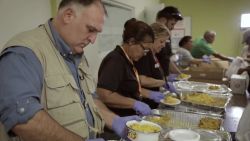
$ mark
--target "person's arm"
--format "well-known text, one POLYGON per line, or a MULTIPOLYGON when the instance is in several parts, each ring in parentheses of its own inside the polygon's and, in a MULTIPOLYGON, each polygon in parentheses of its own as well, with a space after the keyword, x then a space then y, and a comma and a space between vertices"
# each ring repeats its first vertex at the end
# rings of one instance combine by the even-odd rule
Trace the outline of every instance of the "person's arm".
POLYGON ((169 67, 170 73, 179 74, 181 74, 181 72, 178 68, 174 62, 170 61, 169 67))
POLYGON ((250 63, 250 58, 245 58, 244 61, 245 61, 249 63, 250 63))
POLYGON ((181 54, 182 56, 181 61, 188 62, 188 64, 193 64, 198 65, 202 63, 204 61, 201 59, 197 59, 192 56, 190 52, 191 51, 187 51, 189 50, 182 48, 184 49, 180 48, 177 52, 177 54, 181 54))
POLYGON ((200 59, 192 59, 190 62, 190 64, 194 64, 198 65, 202 63, 204 61, 200 59))
POLYGON ((228 57, 218 53, 213 53, 212 55, 215 57, 220 59, 223 60, 231 62, 232 60, 232 59, 228 57))
POLYGON ((43 108, 40 102, 40 98, 42 90, 43 84, 43 76, 42 67, 38 59, 35 55, 30 49, 22 47, 15 47, 5 50, 0 59, 0 66, 1 70, 0 77, 0 115, 0 119, 8 133, 10 131, 11 131, 22 138, 26 141, 65 141, 82 141, 81 137, 75 134, 74 134, 60 126, 57 122, 50 118, 48 114, 42 110, 43 108))
POLYGON ((241 74, 245 71, 247 71, 249 75, 250 71, 250 66, 248 66, 244 68, 240 68, 237 73, 237 74, 241 74))
POLYGON ((127 129, 126 122, 132 120, 140 120, 140 118, 139 117, 135 115, 131 116, 119 117, 121 116, 116 115, 112 112, 97 98, 94 99, 94 100, 100 112, 100 113, 103 118, 105 122, 105 125, 109 128, 113 130, 116 134, 123 138, 126 138, 127 136, 127 129))
POLYGON ((153 77, 148 77, 144 75, 139 75, 142 87, 143 86, 149 88, 156 87, 160 87, 164 85, 165 83, 165 81, 163 80, 157 79, 151 78, 153 77))
POLYGON ((147 89, 143 88, 142 87, 141 92, 142 97, 147 98, 151 99, 150 98, 150 93, 151 91, 147 89))
MULTIPOLYGON (((101 88, 97 88, 97 93, 99 97, 107 106, 116 108, 125 109, 131 109, 135 110, 137 114, 148 115, 152 112, 151 111, 150 107, 146 104, 138 100, 131 98, 123 96, 115 92, 110 91, 106 89, 101 88)), ((109 120, 108 122, 110 122, 109 120)), ((113 125, 112 126, 113 128, 113 125)))
POLYGON ((110 111, 103 102, 98 99, 99 98, 94 98, 94 101, 98 108, 100 112, 100 113, 104 120, 107 127, 111 129, 112 128, 112 124, 113 120, 117 115, 110 111))
POLYGON ((97 88, 97 93, 99 97, 102 101, 102 102, 111 107, 118 108, 130 109, 130 108, 132 109, 136 100, 132 98, 123 96, 116 92, 113 92, 109 90, 102 88, 97 88))
POLYGON ((213 56, 222 60, 229 61, 231 62, 233 60, 231 59, 230 58, 223 55, 214 51, 210 46, 209 44, 204 44, 202 48, 202 51, 204 54, 210 56, 208 55, 213 55, 213 56))
POLYGON ((12 130, 16 135, 20 136, 23 140, 28 141, 84 141, 84 139, 74 133, 73 133, 68 130, 67 130, 60 125, 48 115, 48 113, 42 110, 38 112, 26 123, 16 125, 12 130))

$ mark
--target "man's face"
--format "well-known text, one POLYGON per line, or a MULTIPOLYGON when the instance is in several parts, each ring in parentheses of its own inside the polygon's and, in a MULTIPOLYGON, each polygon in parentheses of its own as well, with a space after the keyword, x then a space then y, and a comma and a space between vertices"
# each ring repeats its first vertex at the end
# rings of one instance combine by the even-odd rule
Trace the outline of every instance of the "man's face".
POLYGON ((191 50, 193 45, 192 39, 190 39, 186 44, 184 47, 189 50, 191 50))
POLYGON ((208 43, 212 44, 213 43, 215 39, 215 35, 212 34, 208 36, 207 41, 208 43))
POLYGON ((87 46, 90 43, 94 43, 96 39, 98 33, 102 31, 102 28, 104 24, 105 14, 101 4, 93 4, 87 7, 78 6, 72 9, 72 13, 67 13, 70 15, 66 15, 64 16, 68 16, 66 20, 64 19, 66 23, 63 30, 64 30, 63 38, 73 51, 73 54, 78 54, 83 53, 83 48, 87 46))
POLYGON ((165 21, 167 22, 165 24, 170 31, 173 30, 175 25, 176 25, 177 21, 178 20, 173 19, 169 19, 165 21))

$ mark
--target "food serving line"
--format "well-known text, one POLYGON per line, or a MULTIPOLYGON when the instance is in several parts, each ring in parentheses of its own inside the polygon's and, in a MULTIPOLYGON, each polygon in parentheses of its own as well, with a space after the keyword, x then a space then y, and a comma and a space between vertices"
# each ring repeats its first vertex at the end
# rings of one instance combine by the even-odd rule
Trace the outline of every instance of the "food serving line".
MULTIPOLYGON (((230 132, 226 131, 223 126, 225 115, 226 108, 228 104, 232 97, 231 89, 224 85, 213 84, 209 83, 198 82, 188 81, 175 81, 174 85, 177 91, 177 94, 167 93, 166 99, 162 100, 160 105, 158 109, 154 109, 152 115, 143 117, 144 120, 152 122, 162 127, 158 141, 184 140, 191 141, 232 141, 230 132), (199 135, 199 138, 195 138, 195 134, 199 135), (189 140, 187 138, 192 136, 194 138, 189 140), (172 139, 176 137, 179 139, 172 139), (181 137, 183 134, 183 138, 181 137)), ((128 136, 135 141, 139 141, 137 135, 139 133, 129 128, 129 132, 128 136)))

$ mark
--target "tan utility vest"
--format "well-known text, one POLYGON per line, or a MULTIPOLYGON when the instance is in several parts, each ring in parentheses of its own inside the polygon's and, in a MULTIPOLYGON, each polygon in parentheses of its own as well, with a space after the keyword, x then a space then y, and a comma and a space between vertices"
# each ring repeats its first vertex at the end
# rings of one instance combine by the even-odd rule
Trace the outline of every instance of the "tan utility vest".
MULTIPOLYGON (((96 85, 92 76, 90 73, 86 59, 83 57, 81 62, 78 68, 78 72, 81 78, 80 83, 85 95, 85 105, 81 103, 80 97, 78 93, 79 89, 71 72, 60 53, 56 48, 53 43, 54 42, 48 23, 33 30, 28 31, 20 34, 16 36, 12 39, 5 45, 4 49, 13 46, 23 46, 32 49, 40 61, 42 65, 44 76, 43 92, 41 96, 42 101, 40 102, 43 104, 44 108, 54 120, 55 120, 62 126, 84 138, 88 138, 90 132, 101 133, 103 129, 104 123, 94 102, 91 94, 95 91, 96 85), (85 108, 88 103, 94 118, 94 127, 90 127, 87 122, 85 108)), ((0 138, 1 141, 6 141, 1 138, 3 133, 0 133, 1 137, 0 138)), ((0 132, 4 130, 0 129, 0 132)))

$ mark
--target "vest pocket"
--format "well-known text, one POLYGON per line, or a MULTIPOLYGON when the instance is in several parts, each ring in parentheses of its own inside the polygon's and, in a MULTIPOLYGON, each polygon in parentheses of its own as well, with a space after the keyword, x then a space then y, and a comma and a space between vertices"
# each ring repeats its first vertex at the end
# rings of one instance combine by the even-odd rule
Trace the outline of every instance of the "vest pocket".
POLYGON ((48 112, 52 118, 56 120, 59 124, 71 131, 83 137, 87 137, 89 135, 88 126, 86 123, 86 116, 84 111, 83 113, 82 107, 80 103, 72 103, 72 104, 61 107, 56 108, 48 110, 48 112))
POLYGON ((47 103, 47 106, 48 112, 52 118, 56 120, 59 124, 73 132, 83 137, 88 137, 89 133, 88 126, 87 124, 85 111, 80 100, 78 93, 78 88, 73 77, 73 76, 65 74, 63 75, 59 75, 47 76, 45 79, 46 88, 45 89, 45 95, 47 103))
POLYGON ((65 75, 64 76, 60 75, 56 75, 54 76, 49 76, 45 78, 45 82, 46 86, 45 95, 47 103, 47 107, 48 109, 55 108, 67 105, 73 103, 81 103, 80 100, 78 93, 78 89, 75 83, 73 76, 65 75), (69 78, 71 77, 72 79, 69 78))

